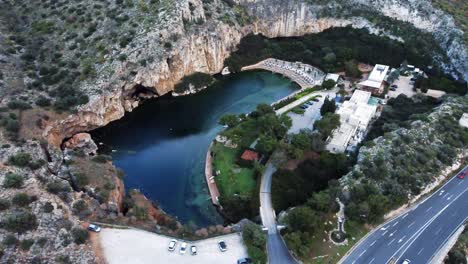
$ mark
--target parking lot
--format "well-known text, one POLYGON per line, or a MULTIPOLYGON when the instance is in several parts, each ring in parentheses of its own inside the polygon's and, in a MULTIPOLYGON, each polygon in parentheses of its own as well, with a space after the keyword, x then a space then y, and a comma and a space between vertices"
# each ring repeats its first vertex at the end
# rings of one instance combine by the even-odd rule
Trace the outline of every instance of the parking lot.
POLYGON ((173 252, 168 251, 168 245, 172 238, 145 231, 133 229, 115 229, 103 228, 99 235, 103 252, 108 264, 125 264, 129 263, 136 264, 184 264, 189 263, 198 264, 217 264, 222 263, 231 264, 236 264, 238 259, 247 257, 246 249, 243 244, 240 234, 230 234, 193 242, 188 242, 187 252, 183 255, 179 253, 180 246, 182 241, 178 240, 176 248, 173 252), (224 240, 227 245, 227 252, 220 252, 217 244, 219 240, 224 240), (194 244, 197 248, 198 254, 194 256, 190 254, 190 246, 194 244))
POLYGON ((412 76, 400 76, 399 79, 395 80, 393 84, 398 86, 398 88, 394 91, 389 90, 387 95, 391 98, 396 98, 399 94, 404 94, 408 97, 412 97, 417 92, 413 91, 413 85, 411 81, 412 76))
POLYGON ((317 102, 312 102, 313 104, 308 107, 302 115, 293 113, 294 112, 288 112, 287 114, 292 120, 292 125, 288 132, 289 134, 293 134, 297 133, 302 129, 313 129, 313 125, 315 121, 321 118, 320 111, 321 106, 323 105, 324 99, 327 95, 331 98, 335 98, 333 97, 337 96, 333 93, 328 93, 316 99, 320 100, 317 102))

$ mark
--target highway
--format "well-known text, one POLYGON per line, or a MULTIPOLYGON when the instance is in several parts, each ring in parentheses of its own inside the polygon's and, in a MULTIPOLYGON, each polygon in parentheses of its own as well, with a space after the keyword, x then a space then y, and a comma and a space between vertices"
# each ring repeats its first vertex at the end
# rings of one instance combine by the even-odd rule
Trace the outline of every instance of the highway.
POLYGON ((387 222, 371 232, 353 248, 353 250, 338 263, 349 264, 394 263, 400 264, 406 259, 416 264, 430 263, 454 232, 465 223, 468 216, 468 175, 463 180, 456 177, 463 171, 468 171, 468 165, 430 196, 424 200, 412 207, 404 213, 387 222))
POLYGON ((260 213, 262 220, 263 226, 268 229, 267 243, 268 263, 271 264, 296 264, 296 262, 290 253, 277 229, 276 218, 274 210, 272 206, 271 197, 271 184, 272 176, 276 169, 272 163, 268 161, 264 174, 262 175, 260 191, 260 213))

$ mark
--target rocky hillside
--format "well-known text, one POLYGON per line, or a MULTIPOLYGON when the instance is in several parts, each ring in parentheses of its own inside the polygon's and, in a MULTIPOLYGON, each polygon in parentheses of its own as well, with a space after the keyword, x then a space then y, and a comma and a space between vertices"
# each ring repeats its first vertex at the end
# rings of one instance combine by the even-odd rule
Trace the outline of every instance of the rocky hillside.
POLYGON ((346 215, 354 220, 372 222, 379 220, 385 212, 400 206, 419 194, 445 170, 461 159, 465 159, 468 154, 467 144, 468 140, 468 129, 459 125, 459 120, 463 113, 468 112, 468 101, 466 96, 462 97, 449 97, 429 115, 416 115, 408 128, 400 128, 388 133, 369 142, 359 150, 358 160, 352 171, 340 180, 345 188, 345 195, 347 202, 346 215), (363 214, 367 219, 362 219, 363 214))
POLYGON ((320 32, 331 27, 353 26, 404 41, 419 34, 432 35, 441 48, 434 47, 433 59, 450 73, 468 80, 467 49, 463 42, 463 32, 456 28, 452 18, 431 6, 428 0, 378 0, 370 2, 365 0, 342 1, 308 0, 298 1, 264 0, 48 0, 39 1, 5 0, 0 2, 0 166, 0 218, 1 262, 39 263, 43 262, 88 263, 98 262, 89 243, 82 245, 86 238, 81 221, 98 220, 140 225, 155 229, 169 227, 168 232, 176 232, 180 226, 137 193, 125 196, 121 173, 114 167, 109 159, 95 154, 96 146, 87 134, 79 134, 105 125, 137 107, 142 98, 155 97, 171 92, 176 84, 185 76, 198 72, 213 74, 221 71, 225 60, 236 48, 242 37, 252 33, 260 33, 269 37, 285 37, 320 32))

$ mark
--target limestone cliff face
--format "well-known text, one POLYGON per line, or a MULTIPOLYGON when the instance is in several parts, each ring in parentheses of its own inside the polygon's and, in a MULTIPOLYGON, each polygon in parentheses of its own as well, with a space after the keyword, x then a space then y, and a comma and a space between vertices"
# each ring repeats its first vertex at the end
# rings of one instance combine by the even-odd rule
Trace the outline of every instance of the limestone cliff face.
MULTIPOLYGON (((295 36, 319 32, 332 27, 341 27, 350 25, 359 28, 367 28, 373 33, 391 35, 362 17, 350 16, 337 18, 333 16, 324 16, 324 10, 337 8, 338 3, 321 6, 293 1, 271 0, 236 0, 254 19, 253 24, 242 26, 222 23, 220 17, 212 17, 208 19, 201 0, 180 0, 168 16, 171 27, 157 27, 150 31, 142 33, 137 40, 124 51, 128 58, 124 63, 113 62, 102 66, 100 77, 92 82, 83 84, 83 89, 88 90, 90 95, 90 102, 80 107, 76 113, 47 127, 43 134, 53 145, 58 146, 64 138, 70 137, 78 132, 92 130, 122 117, 126 111, 132 111, 138 104, 140 97, 155 97, 171 92, 175 84, 185 76, 197 72, 203 72, 213 74, 221 71, 225 60, 244 36, 250 33, 261 33, 268 37, 295 36), (148 62, 142 65, 142 59, 148 62)), ((345 3, 351 8, 362 8, 374 11, 400 20, 407 21, 419 28, 433 33, 450 58, 452 65, 445 65, 447 70, 456 67, 468 80, 468 58, 466 48, 455 35, 457 31, 451 18, 432 8, 430 4, 420 0, 397 1, 380 0, 374 1, 354 0, 345 3)), ((216 0, 213 5, 228 12, 232 12, 222 0, 216 0)))

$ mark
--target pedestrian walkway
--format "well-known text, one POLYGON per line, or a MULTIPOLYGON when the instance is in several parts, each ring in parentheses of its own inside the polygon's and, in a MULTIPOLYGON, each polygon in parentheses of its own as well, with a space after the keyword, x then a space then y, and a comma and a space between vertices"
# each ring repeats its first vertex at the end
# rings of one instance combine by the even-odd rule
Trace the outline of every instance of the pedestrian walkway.
POLYGON ((242 71, 260 69, 267 70, 272 72, 279 73, 287 77, 301 86, 302 89, 316 86, 317 85, 321 85, 326 74, 319 69, 310 65, 298 62, 292 62, 284 61, 272 58, 268 58, 268 59, 261 61, 254 65, 246 66, 241 69, 242 71))
POLYGON ((205 169, 205 174, 206 180, 209 190, 212 202, 215 205, 219 205, 219 198, 220 194, 213 176, 212 159, 212 154, 211 149, 213 142, 208 149, 206 156, 205 169))

